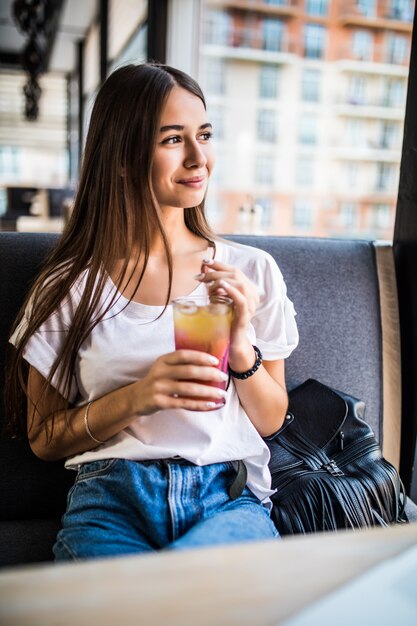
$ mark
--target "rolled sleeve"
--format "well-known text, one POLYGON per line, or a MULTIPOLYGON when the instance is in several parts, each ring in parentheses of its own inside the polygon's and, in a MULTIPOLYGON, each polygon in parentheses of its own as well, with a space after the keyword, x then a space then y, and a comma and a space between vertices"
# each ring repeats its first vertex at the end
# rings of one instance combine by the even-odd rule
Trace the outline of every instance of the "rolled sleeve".
MULTIPOLYGON (((55 313, 43 323, 39 329, 29 338, 24 348, 23 355, 24 359, 42 375, 46 379, 49 377, 50 373, 60 354, 66 337, 67 329, 63 322, 62 317, 59 313, 55 313)), ((64 389, 60 379, 62 372, 59 364, 50 382, 50 383, 58 392, 70 402, 73 403, 77 397, 78 391, 77 384, 74 376, 71 381, 69 392, 64 389)), ((17 347, 28 324, 28 319, 25 315, 8 341, 13 345, 17 347)))
POLYGON ((255 315, 251 321, 254 328, 256 337, 256 343, 263 355, 265 360, 275 360, 287 358, 297 346, 299 341, 299 335, 295 317, 296 313, 292 302, 287 295, 287 289, 282 274, 275 261, 270 255, 265 253, 262 271, 262 279, 259 275, 260 285, 260 302, 255 315))

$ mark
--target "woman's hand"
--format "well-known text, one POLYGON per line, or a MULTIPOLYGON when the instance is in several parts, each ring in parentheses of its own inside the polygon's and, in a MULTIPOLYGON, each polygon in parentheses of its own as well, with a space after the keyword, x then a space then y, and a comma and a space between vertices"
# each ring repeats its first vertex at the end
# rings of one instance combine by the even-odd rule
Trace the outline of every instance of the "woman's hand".
POLYGON ((248 324, 255 313, 259 302, 259 297, 256 287, 246 276, 241 270, 233 266, 215 261, 210 261, 202 264, 202 273, 197 276, 196 279, 206 284, 210 295, 222 293, 228 296, 233 300, 234 306, 234 315, 231 332, 231 349, 237 348, 242 342, 247 342, 247 328, 248 324))
POLYGON ((244 372, 253 366, 255 358, 254 351, 247 334, 248 325, 256 310, 259 302, 259 296, 255 286, 239 268, 215 261, 209 262, 203 262, 202 273, 195 278, 207 285, 209 294, 223 294, 229 296, 234 302, 234 316, 231 329, 229 357, 229 365, 233 370, 244 372))
POLYGON ((140 387, 138 398, 141 406, 136 407, 141 415, 151 414, 159 410, 174 408, 180 408, 197 411, 208 411, 224 404, 225 390, 209 385, 211 383, 225 383, 228 377, 216 367, 219 359, 206 353, 192 350, 178 350, 159 357, 152 366, 146 376, 137 383, 140 387))
POLYGON ((221 389, 209 386, 209 383, 224 383, 227 376, 217 369, 218 360, 207 353, 188 350, 179 350, 159 357, 144 378, 112 391, 84 406, 72 407, 45 379, 35 368, 30 367, 28 383, 28 433, 30 445, 35 455, 44 460, 58 460, 97 447, 97 440, 106 441, 130 425, 138 415, 148 415, 162 409, 181 408, 198 411, 208 411, 224 404, 225 392, 221 389), (88 427, 97 439, 93 440, 86 429, 86 410, 88 410, 88 427), (47 422, 54 413, 54 425, 53 430, 47 422))

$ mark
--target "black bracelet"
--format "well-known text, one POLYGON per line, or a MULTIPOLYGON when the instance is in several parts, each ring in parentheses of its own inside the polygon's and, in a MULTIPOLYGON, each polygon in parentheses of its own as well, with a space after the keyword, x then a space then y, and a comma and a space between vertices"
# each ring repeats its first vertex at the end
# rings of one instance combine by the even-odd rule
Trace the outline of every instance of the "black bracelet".
POLYGON ((254 350, 256 354, 256 359, 254 365, 248 370, 244 372, 240 373, 232 370, 229 365, 228 369, 229 373, 232 377, 237 379, 244 380, 250 377, 258 370, 262 363, 263 358, 261 352, 257 346, 253 345, 254 350))

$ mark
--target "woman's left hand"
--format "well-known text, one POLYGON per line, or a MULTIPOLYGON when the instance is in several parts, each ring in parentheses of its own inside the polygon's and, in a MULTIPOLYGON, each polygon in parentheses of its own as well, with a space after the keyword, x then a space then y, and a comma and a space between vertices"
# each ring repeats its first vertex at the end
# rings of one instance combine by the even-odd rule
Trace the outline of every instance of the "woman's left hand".
POLYGON ((221 294, 229 296, 233 300, 234 306, 234 317, 231 332, 231 347, 238 346, 240 342, 247 342, 247 327, 257 308, 259 301, 259 296, 255 286, 240 269, 214 260, 207 263, 202 263, 202 274, 198 275, 197 280, 206 284, 210 295, 217 294, 221 294))

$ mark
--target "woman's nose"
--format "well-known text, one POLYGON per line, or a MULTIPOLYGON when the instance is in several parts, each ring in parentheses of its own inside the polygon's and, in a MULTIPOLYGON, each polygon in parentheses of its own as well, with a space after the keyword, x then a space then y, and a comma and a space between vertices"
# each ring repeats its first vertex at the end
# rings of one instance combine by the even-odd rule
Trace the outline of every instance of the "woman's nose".
POLYGON ((200 145, 196 142, 191 145, 188 150, 185 161, 185 166, 189 168, 196 167, 202 167, 207 163, 207 159, 204 151, 200 145))

